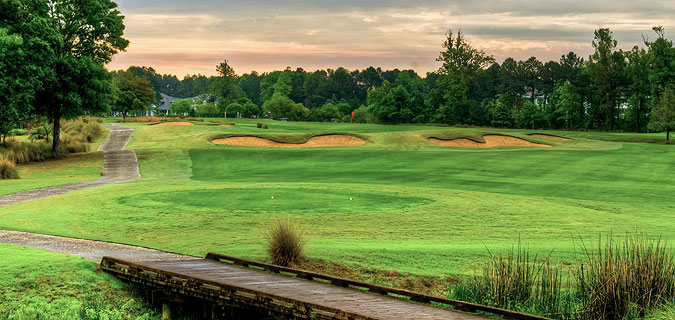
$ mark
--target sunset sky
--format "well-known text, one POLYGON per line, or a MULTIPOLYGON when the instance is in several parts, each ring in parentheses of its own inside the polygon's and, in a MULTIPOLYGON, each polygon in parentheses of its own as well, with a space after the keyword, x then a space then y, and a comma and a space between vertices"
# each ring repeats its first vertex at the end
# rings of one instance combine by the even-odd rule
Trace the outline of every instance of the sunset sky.
POLYGON ((586 58, 592 51, 593 31, 599 27, 610 27, 621 48, 628 49, 637 44, 642 44, 642 36, 656 37, 650 27, 664 25, 668 39, 675 33, 675 1, 563 1, 458 0, 454 1, 428 0, 409 1, 337 0, 299 1, 269 0, 258 1, 174 0, 118 0, 119 9, 125 17, 125 37, 132 42, 126 52, 116 54, 108 69, 123 69, 131 65, 152 66, 159 72, 181 76, 198 73, 213 76, 217 64, 227 58, 239 75, 254 70, 261 72, 301 67, 307 70, 343 67, 350 69, 378 66, 385 68, 415 69, 420 75, 437 69, 440 65, 436 60, 447 28, 462 29, 471 43, 500 61, 509 56, 522 60, 535 55, 541 60, 558 59, 562 54, 573 51, 586 58))

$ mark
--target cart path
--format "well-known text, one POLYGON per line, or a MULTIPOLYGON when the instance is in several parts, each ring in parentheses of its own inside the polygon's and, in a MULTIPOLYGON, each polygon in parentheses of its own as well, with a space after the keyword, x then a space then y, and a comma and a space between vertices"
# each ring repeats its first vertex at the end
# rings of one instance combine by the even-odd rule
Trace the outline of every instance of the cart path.
POLYGON ((97 150, 104 152, 104 164, 101 179, 85 181, 71 184, 60 185, 30 190, 7 195, 0 197, 0 207, 3 207, 38 199, 50 197, 93 187, 117 183, 138 180, 140 176, 136 154, 134 150, 124 150, 133 133, 133 129, 127 128, 123 128, 116 124, 109 126, 104 126, 110 129, 110 133, 107 139, 97 150))
POLYGON ((194 257, 182 255, 136 246, 100 241, 64 237, 15 231, 0 230, 0 243, 17 245, 61 253, 85 258, 99 263, 104 256, 113 256, 130 261, 146 261, 150 260, 159 261, 168 261, 194 259, 194 257))

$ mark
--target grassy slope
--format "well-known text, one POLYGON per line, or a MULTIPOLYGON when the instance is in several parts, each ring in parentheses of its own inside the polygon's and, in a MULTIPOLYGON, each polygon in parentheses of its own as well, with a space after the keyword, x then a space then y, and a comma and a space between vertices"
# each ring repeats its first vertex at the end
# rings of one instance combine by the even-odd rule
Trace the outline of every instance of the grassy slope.
POLYGON ((156 319, 160 317, 140 300, 122 289, 124 285, 113 277, 96 271, 97 267, 96 263, 80 258, 30 248, 0 244, 0 254, 3 258, 0 269, 0 318, 5 319, 156 319))
POLYGON ((207 126, 154 126, 127 124, 137 129, 130 146, 138 152, 143 179, 137 182, 102 187, 0 209, 0 228, 5 228, 131 243, 200 256, 210 250, 256 259, 265 258, 261 232, 277 218, 293 218, 304 226, 311 237, 306 253, 313 258, 421 274, 470 273, 477 257, 484 255, 486 246, 492 250, 510 247, 519 237, 535 251, 551 251, 556 259, 573 260, 574 238, 595 239, 601 231, 617 234, 638 229, 672 241, 675 211, 670 201, 673 193, 672 146, 587 140, 573 132, 555 132, 576 140, 565 142, 529 137, 532 141, 550 144, 555 148, 539 149, 508 147, 480 150, 439 147, 424 140, 429 136, 477 136, 486 131, 524 136, 532 131, 467 129, 431 127, 269 122, 270 130, 255 129, 255 121, 239 120, 234 128, 207 126), (224 134, 304 135, 345 131, 371 137, 371 142, 360 147, 304 149, 253 148, 211 145, 208 138, 224 134))
POLYGON ((96 149, 105 141, 110 131, 104 128, 104 134, 98 139, 90 144, 90 148, 91 152, 85 153, 72 154, 60 159, 31 163, 18 166, 20 179, 4 180, 0 181, 0 196, 32 189, 65 184, 73 183, 100 178, 103 164, 103 152, 97 152, 96 149))

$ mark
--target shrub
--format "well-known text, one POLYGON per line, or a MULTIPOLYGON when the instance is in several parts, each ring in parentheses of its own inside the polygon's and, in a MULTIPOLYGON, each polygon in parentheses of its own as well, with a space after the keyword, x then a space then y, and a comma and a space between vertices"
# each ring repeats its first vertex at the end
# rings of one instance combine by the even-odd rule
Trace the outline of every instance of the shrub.
POLYGON ((14 162, 13 162, 6 158, 1 154, 0 155, 0 179, 17 179, 19 178, 18 173, 16 170, 14 162))
POLYGON ((582 244, 583 252, 583 261, 577 261, 575 275, 577 279, 578 290, 584 305, 582 312, 585 319, 622 319, 630 315, 636 315, 643 316, 646 311, 673 299, 675 295, 675 267, 673 259, 673 251, 659 240, 650 240, 644 235, 636 234, 631 237, 627 235, 623 242, 617 242, 609 236, 603 246, 599 240, 597 251, 589 250, 582 244))
POLYGON ((257 128, 266 129, 268 129, 268 126, 266 124, 259 122, 257 124, 257 128))
POLYGON ((274 264, 282 266, 293 266, 301 259, 303 250, 306 240, 303 232, 299 229, 297 225, 287 220, 278 220, 271 229, 265 235, 267 243, 267 251, 274 264))

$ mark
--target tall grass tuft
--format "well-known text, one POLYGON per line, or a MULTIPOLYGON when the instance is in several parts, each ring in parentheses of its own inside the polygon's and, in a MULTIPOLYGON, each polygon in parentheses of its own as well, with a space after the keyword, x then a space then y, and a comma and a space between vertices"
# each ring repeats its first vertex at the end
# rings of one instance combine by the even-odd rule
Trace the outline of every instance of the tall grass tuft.
POLYGON ((651 240, 644 235, 636 234, 632 236, 627 235, 622 242, 616 241, 609 235, 603 246, 599 238, 597 251, 587 249, 582 242, 583 259, 578 261, 575 274, 579 293, 584 305, 582 312, 584 319, 623 319, 630 315, 644 316, 645 312, 673 299, 675 295, 675 267, 673 259, 673 251, 664 243, 659 240, 651 240))
POLYGON ((16 170, 14 162, 11 161, 1 154, 0 155, 0 179, 18 179, 19 177, 17 170, 16 170))
POLYGON ((538 255, 531 256, 529 249, 522 248, 519 241, 517 248, 512 248, 505 255, 501 252, 495 255, 490 252, 487 263, 478 269, 472 278, 462 280, 452 291, 451 295, 455 299, 526 312, 554 318, 567 318, 574 313, 574 307, 569 298, 569 290, 563 290, 562 282, 563 276, 559 267, 551 262, 550 257, 540 259, 538 255))
POLYGON ((274 264, 282 266, 293 266, 297 264, 302 257, 304 247, 306 240, 304 233, 299 228, 297 225, 288 220, 277 220, 272 228, 264 235, 267 243, 267 251, 274 264))

